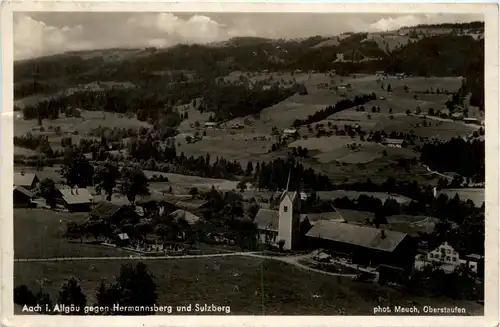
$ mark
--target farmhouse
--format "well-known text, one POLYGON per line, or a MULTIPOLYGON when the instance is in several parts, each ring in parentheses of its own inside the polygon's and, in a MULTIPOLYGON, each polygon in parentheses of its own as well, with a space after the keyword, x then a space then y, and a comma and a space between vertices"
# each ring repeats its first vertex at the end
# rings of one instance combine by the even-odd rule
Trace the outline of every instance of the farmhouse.
POLYGON ((56 190, 58 190, 57 202, 63 205, 71 212, 90 211, 90 206, 94 201, 93 197, 86 188, 78 188, 60 187, 56 190))
POLYGON ((34 205, 31 200, 33 199, 34 195, 33 193, 21 186, 14 186, 13 193, 13 199, 14 207, 33 207, 34 205))
POLYGON ((404 141, 405 140, 399 139, 395 139, 385 138, 387 139, 383 139, 381 142, 382 145, 392 147, 401 148, 404 141))
POLYGON ((215 122, 207 122, 204 124, 205 128, 213 129, 217 128, 218 124, 215 122))
POLYGON ((100 202, 90 213, 90 218, 96 220, 100 219, 113 221, 114 220, 120 219, 124 217, 131 217, 136 216, 135 211, 128 206, 121 206, 108 202, 100 202))
POLYGON ((283 131, 283 135, 285 138, 289 138, 296 137, 298 135, 298 131, 295 129, 286 129, 284 130, 283 131))
POLYGON ((331 252, 348 257, 355 263, 368 266, 377 266, 383 264, 392 266, 402 268, 408 273, 413 269, 414 259, 412 254, 415 250, 415 244, 407 234, 398 232, 364 226, 360 226, 339 222, 322 220, 315 224, 306 235, 308 239, 309 247, 329 249, 331 252))
POLYGON ((474 254, 464 255, 462 260, 459 253, 451 245, 445 242, 431 251, 424 257, 421 259, 424 259, 424 263, 437 263, 443 265, 447 271, 452 272, 457 266, 463 265, 468 268, 472 271, 477 273, 480 265, 484 257, 474 254))
POLYGON ((15 172, 14 175, 14 185, 23 187, 29 190, 35 188, 36 186, 39 181, 39 179, 35 173, 15 172))
POLYGON ((179 209, 169 214, 170 218, 171 216, 175 222, 177 222, 181 220, 185 220, 189 225, 193 225, 197 223, 200 219, 201 218, 197 216, 190 212, 185 210, 179 209))
POLYGON ((129 244, 130 240, 130 239, 127 233, 119 233, 116 237, 116 242, 117 246, 125 246, 129 244))

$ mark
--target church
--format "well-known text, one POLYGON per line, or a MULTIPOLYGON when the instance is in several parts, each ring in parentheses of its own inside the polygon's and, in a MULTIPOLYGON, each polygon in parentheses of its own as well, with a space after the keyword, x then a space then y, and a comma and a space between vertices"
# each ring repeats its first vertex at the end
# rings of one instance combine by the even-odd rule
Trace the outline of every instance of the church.
POLYGON ((282 247, 283 250, 314 249, 320 248, 342 256, 348 257, 354 262, 366 265, 377 265, 384 264, 393 267, 401 267, 407 272, 411 271, 414 265, 415 244, 408 234, 395 231, 367 226, 360 226, 347 223, 339 210, 317 214, 301 214, 301 204, 302 198, 300 190, 290 191, 288 187, 290 177, 289 177, 286 189, 280 194, 278 210, 260 209, 254 219, 259 235, 259 241, 264 244, 282 247))
POLYGON ((279 201, 279 206, 278 210, 262 209, 259 210, 254 220, 257 226, 260 241, 265 244, 270 244, 277 245, 283 243, 283 250, 294 250, 300 241, 301 209, 301 199, 299 191, 288 191, 289 186, 290 176, 289 176, 286 189, 281 194, 279 201))

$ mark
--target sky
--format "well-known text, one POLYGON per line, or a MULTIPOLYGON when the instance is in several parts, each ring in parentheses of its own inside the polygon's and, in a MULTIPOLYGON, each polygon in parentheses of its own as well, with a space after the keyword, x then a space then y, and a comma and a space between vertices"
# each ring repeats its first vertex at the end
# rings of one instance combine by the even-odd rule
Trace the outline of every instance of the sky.
POLYGON ((68 51, 114 48, 133 48, 150 46, 166 47, 181 43, 206 43, 226 40, 238 36, 254 36, 270 38, 303 38, 317 35, 332 36, 345 32, 373 32, 397 29, 404 26, 450 22, 467 22, 485 19, 480 15, 444 14, 401 15, 330 13, 326 14, 302 13, 135 13, 59 12, 16 12, 14 16, 14 59, 19 60, 60 53, 68 51))

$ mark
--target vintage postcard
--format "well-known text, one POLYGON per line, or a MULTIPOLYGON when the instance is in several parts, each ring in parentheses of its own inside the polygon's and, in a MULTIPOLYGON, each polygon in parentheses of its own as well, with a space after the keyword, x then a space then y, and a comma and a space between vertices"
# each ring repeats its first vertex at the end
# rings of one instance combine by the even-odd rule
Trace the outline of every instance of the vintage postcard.
POLYGON ((494 326, 498 324, 498 107, 498 5, 488 4, 329 4, 101 2, 62 2, 7 3, 2 9, 2 107, 1 124, 2 296, 2 324, 9 326, 183 326, 187 325, 240 326, 494 326))

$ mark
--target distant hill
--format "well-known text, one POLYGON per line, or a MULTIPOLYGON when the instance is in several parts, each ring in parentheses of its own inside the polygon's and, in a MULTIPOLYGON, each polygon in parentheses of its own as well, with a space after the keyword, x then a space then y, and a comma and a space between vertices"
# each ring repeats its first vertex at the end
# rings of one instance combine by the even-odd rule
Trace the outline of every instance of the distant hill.
MULTIPOLYGON (((376 71, 401 72, 423 76, 469 76, 472 69, 484 68, 484 40, 474 35, 480 35, 485 23, 475 22, 462 24, 421 25, 416 27, 431 29, 434 34, 416 32, 415 27, 393 31, 370 33, 347 33, 334 37, 313 36, 309 38, 296 40, 272 39, 256 37, 237 37, 224 42, 208 44, 178 45, 169 48, 109 49, 78 51, 21 61, 14 62, 15 99, 42 93, 53 93, 66 88, 98 81, 158 86, 189 79, 183 72, 188 71, 199 79, 209 80, 226 75, 232 71, 287 71, 299 69, 305 71, 311 70, 324 71, 337 70, 337 74, 372 73, 376 71), (475 29, 473 34, 469 29, 475 29)), ((476 74, 472 78, 478 81, 474 89, 481 89, 481 77, 476 74)))

